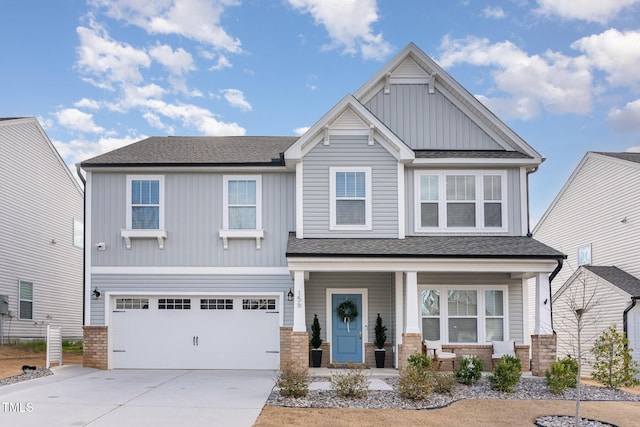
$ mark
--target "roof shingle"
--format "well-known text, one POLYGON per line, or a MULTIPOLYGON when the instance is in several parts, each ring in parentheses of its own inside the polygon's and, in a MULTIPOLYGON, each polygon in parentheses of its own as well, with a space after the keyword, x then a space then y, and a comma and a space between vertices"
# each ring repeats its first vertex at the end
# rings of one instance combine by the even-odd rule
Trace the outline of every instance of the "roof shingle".
POLYGON ((288 241, 286 257, 316 257, 321 256, 344 257, 386 257, 431 258, 516 258, 523 259, 528 258, 561 259, 565 257, 562 253, 529 237, 511 236, 409 236, 404 239, 384 238, 358 238, 354 239, 326 238, 297 239, 294 233, 290 233, 288 241))
POLYGON ((82 167, 143 166, 205 166, 210 165, 221 166, 258 165, 283 166, 282 153, 298 139, 298 137, 254 137, 238 136, 216 137, 172 137, 151 137, 146 139, 82 162, 82 167))
POLYGON ((628 293, 632 296, 640 297, 640 280, 634 276, 615 266, 584 266, 584 268, 599 276, 608 282, 628 293))

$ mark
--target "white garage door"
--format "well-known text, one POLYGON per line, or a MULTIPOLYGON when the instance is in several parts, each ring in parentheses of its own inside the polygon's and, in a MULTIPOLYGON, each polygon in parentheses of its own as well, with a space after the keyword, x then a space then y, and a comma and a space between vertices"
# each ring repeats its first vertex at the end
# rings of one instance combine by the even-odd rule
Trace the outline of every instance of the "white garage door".
POLYGON ((279 299, 274 297, 213 296, 130 297, 113 297, 110 332, 111 331, 112 368, 169 369, 277 369, 279 365, 279 299))

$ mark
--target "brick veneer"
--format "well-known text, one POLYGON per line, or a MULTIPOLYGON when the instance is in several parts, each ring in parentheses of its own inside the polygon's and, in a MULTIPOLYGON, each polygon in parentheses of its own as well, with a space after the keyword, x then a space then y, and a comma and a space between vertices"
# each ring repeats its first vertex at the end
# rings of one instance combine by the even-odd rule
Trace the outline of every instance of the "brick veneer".
POLYGON ((547 335, 531 335, 532 348, 531 369, 533 375, 538 376, 543 376, 546 370, 550 369, 552 364, 556 361, 557 347, 557 337, 554 333, 547 335))
POLYGON ((95 368, 104 370, 108 369, 108 326, 83 326, 83 366, 86 367, 95 368))
POLYGON ((307 369, 309 365, 309 336, 308 332, 294 332, 291 327, 280 327, 280 368, 290 367, 296 369, 307 369))
POLYGON ((398 369, 403 370, 407 368, 408 364, 408 358, 413 354, 422 353, 422 338, 421 334, 417 333, 402 333, 403 340, 403 344, 399 344, 398 357, 398 369))
MULTIPOLYGON (((374 343, 365 343, 365 363, 368 368, 376 368, 375 353, 376 348, 374 343)), ((385 357, 385 361, 384 368, 394 368, 394 362, 393 345, 390 343, 385 343, 384 348, 386 350, 385 357)))
MULTIPOLYGON (((443 351, 456 353, 456 367, 459 367, 463 355, 473 355, 482 360, 484 367, 484 371, 492 371, 492 353, 493 349, 492 345, 473 345, 451 344, 443 344, 443 351)), ((529 345, 517 345, 515 351, 521 363, 521 369, 524 373, 530 370, 529 355, 529 345)))

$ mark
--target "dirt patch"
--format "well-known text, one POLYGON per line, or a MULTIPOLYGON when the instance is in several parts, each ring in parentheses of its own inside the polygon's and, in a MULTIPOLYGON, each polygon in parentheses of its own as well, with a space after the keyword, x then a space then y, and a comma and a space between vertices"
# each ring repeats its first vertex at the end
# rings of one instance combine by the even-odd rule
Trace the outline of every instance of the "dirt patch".
MULTIPOLYGON (((22 348, 12 345, 0 345, 0 379, 22 374, 22 365, 29 365, 43 368, 46 364, 46 354, 45 352, 22 348)), ((63 352, 63 365, 76 364, 82 364, 82 356, 72 352, 63 352)))
MULTIPOLYGON (((467 427, 502 426, 532 426, 536 418, 546 415, 573 415, 575 410, 575 402, 554 400, 462 400, 454 403, 446 408, 429 410, 371 409, 308 409, 265 406, 254 427, 289 426, 387 426, 391 425, 414 426, 463 426, 467 427)), ((581 417, 596 419, 623 426, 636 425, 640 406, 639 402, 581 402, 581 417)))

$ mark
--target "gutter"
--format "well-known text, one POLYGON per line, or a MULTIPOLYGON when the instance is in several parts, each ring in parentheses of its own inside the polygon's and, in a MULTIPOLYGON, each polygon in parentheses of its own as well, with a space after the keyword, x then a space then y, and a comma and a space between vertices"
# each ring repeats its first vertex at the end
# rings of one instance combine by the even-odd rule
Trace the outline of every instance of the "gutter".
POLYGON ((553 332, 554 336, 556 333, 553 327, 553 309, 552 302, 553 298, 552 291, 552 282, 554 278, 555 278, 562 268, 564 259, 563 258, 559 258, 558 260, 557 258, 557 266, 551 274, 550 273, 549 280, 549 302, 550 306, 551 324, 551 328, 553 332))
MULTIPOLYGON (((529 180, 529 175, 536 172, 538 169, 538 167, 534 167, 533 169, 526 171, 526 177, 527 199, 527 237, 532 237, 532 234, 530 224, 530 201, 529 180)), ((550 276, 550 280, 551 282, 551 278, 550 276)), ((555 277, 555 275, 552 276, 555 277)))
POLYGON ((623 315, 623 330, 626 338, 627 337, 628 321, 628 319, 627 321, 629 311, 633 309, 635 307, 636 303, 640 297, 640 296, 632 296, 631 299, 631 304, 624 310, 623 315))

